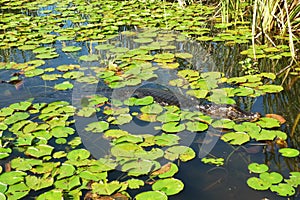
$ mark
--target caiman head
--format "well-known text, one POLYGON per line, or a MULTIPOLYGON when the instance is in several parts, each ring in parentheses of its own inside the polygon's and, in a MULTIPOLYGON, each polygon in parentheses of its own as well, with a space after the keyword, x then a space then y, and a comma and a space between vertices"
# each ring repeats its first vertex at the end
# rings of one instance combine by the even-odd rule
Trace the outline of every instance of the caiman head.
POLYGON ((229 119, 231 119, 235 121, 247 121, 254 122, 261 118, 261 114, 257 112, 256 113, 248 112, 244 111, 240 109, 236 106, 230 106, 229 105, 227 114, 229 119))

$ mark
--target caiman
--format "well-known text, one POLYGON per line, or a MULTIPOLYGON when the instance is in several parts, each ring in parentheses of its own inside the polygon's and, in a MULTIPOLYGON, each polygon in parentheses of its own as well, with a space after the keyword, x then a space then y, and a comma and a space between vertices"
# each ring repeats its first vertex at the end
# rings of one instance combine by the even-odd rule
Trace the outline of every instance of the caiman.
MULTIPOLYGON (((189 96, 185 96, 179 92, 175 94, 170 90, 147 87, 141 87, 134 90, 129 90, 125 88, 118 90, 117 94, 127 98, 130 96, 133 96, 138 98, 142 98, 146 96, 152 96, 156 102, 162 105, 175 105, 181 108, 194 108, 203 113, 204 114, 217 118, 225 118, 233 120, 238 122, 243 121, 252 121, 250 122, 257 121, 261 116, 261 114, 257 112, 255 113, 251 112, 247 112, 241 109, 235 105, 225 104, 205 103, 201 102, 200 100, 189 96)), ((114 90, 110 89, 110 93, 114 90)), ((101 92, 105 91, 100 89, 101 92)), ((106 90, 104 93, 108 91, 106 90)))

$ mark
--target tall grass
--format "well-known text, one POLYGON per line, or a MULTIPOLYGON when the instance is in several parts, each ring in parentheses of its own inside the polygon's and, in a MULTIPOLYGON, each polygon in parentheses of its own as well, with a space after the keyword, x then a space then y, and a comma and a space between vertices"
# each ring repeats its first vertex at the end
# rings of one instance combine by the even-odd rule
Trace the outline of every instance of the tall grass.
POLYGON ((287 38, 289 42, 290 51, 294 59, 295 57, 295 50, 293 41, 296 40, 295 34, 300 35, 300 0, 246 0, 242 1, 238 0, 221 0, 220 2, 222 17, 223 22, 227 22, 231 21, 242 20, 245 13, 249 11, 249 6, 252 16, 252 39, 253 47, 255 43, 260 43, 264 44, 268 43, 276 47, 276 42, 274 42, 274 36, 280 36, 283 38, 287 38), (228 18, 231 17, 232 19, 228 18))

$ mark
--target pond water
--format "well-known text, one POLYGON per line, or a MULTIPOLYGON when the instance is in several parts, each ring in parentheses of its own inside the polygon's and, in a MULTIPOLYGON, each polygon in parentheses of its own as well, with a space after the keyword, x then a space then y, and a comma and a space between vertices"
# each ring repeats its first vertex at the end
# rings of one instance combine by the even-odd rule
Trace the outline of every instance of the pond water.
MULTIPOLYGON (((246 56, 239 53, 249 48, 248 44, 229 45, 224 42, 208 41, 196 41, 179 32, 155 28, 147 29, 139 29, 134 26, 116 26, 108 28, 107 32, 89 35, 87 41, 76 41, 73 35, 82 36, 90 28, 87 22, 81 22, 85 15, 74 24, 75 13, 72 20, 58 20, 53 25, 53 31, 48 31, 44 43, 38 45, 32 42, 26 45, 13 45, 13 35, 2 37, 0 56, 0 93, 1 91, 0 108, 7 107, 14 103, 32 100, 33 104, 24 111, 32 111, 30 118, 16 119, 17 122, 29 120, 51 125, 45 129, 52 134, 49 138, 39 135, 34 135, 38 129, 27 132, 23 129, 28 122, 16 129, 2 129, 2 145, 10 147, 13 151, 8 157, 1 160, 3 171, 15 170, 14 166, 10 167, 8 163, 17 157, 32 158, 46 162, 59 162, 64 163, 67 159, 63 156, 53 157, 53 153, 62 151, 69 155, 74 149, 87 149, 91 154, 91 159, 109 157, 114 158, 122 165, 129 161, 115 152, 112 156, 110 150, 119 144, 110 142, 109 138, 118 139, 120 135, 113 135, 103 138, 103 133, 98 133, 92 128, 88 131, 85 127, 94 122, 106 122, 113 130, 119 129, 129 132, 134 136, 147 138, 143 135, 159 136, 168 130, 161 125, 179 120, 165 120, 152 122, 149 113, 141 111, 146 104, 121 105, 126 111, 118 110, 120 102, 131 96, 137 88, 149 84, 160 90, 166 90, 177 98, 182 106, 177 112, 184 112, 185 97, 194 79, 198 81, 193 89, 201 89, 199 96, 205 102, 209 101, 221 104, 235 103, 240 108, 248 112, 259 112, 264 116, 269 113, 282 115, 288 122, 277 129, 293 136, 288 138, 288 144, 299 150, 299 126, 296 120, 299 110, 299 81, 290 76, 286 79, 281 92, 258 89, 250 84, 246 90, 240 86, 247 82, 229 78, 243 77, 244 73, 239 62, 245 60, 246 56), (47 106, 41 106, 40 110, 32 107, 42 102, 49 104, 58 101, 66 101, 77 109, 73 111, 65 111, 40 118, 39 116, 46 113, 47 106), (54 147, 53 152, 40 155, 27 150, 33 146, 39 148, 42 143, 54 147), (58 136, 62 133, 54 133, 54 127, 71 127, 75 133, 58 136), (108 88, 113 88, 109 96, 109 104, 105 100, 93 99, 93 94, 103 95, 108 88), (29 143, 21 140, 23 134, 34 134, 29 143), (51 41, 51 35, 61 36, 61 39, 51 41), (7 38, 11 47, 7 49, 4 43, 7 38), (94 100, 96 103, 91 111, 88 107, 94 100), (119 88, 126 88, 127 96, 119 88), (75 28, 86 25, 85 29, 75 28), (62 25, 63 30, 55 29, 62 25), (74 33, 71 28, 79 31, 74 33), (17 129, 17 133, 10 131, 17 129), (110 30, 113 36, 109 36, 110 30)), ((162 166, 171 160, 178 165, 179 172, 173 176, 184 183, 184 189, 178 194, 169 196, 168 199, 264 199, 285 199, 269 191, 256 191, 250 188, 245 181, 252 176, 247 167, 252 162, 268 164, 271 170, 279 172, 286 176, 297 167, 299 160, 288 160, 278 156, 278 148, 274 142, 252 141, 242 145, 232 145, 218 138, 233 127, 226 128, 227 121, 222 121, 220 126, 213 126, 209 120, 219 120, 201 116, 201 126, 209 127, 194 131, 187 130, 175 131, 180 126, 186 122, 180 122, 175 127, 170 125, 170 132, 178 132, 179 144, 190 147, 196 152, 193 159, 188 158, 179 160, 168 157, 157 157, 162 166), (205 164, 200 159, 205 156, 216 158, 224 158, 224 165, 220 166, 205 164)), ((266 58, 260 60, 257 66, 260 72, 267 72, 287 66, 290 58, 271 60, 266 58)), ((21 10, 20 14, 32 17, 48 17, 53 20, 50 15, 60 11, 61 7, 48 5, 36 11, 21 10)), ((120 172, 124 166, 119 166, 107 176, 109 181, 119 180, 121 182, 128 179, 126 173, 120 172)), ((65 165, 75 164, 77 172, 73 174, 74 178, 83 171, 89 171, 79 156, 65 165)), ((61 189, 67 194, 88 180, 92 183, 93 179, 87 179, 82 175, 79 183, 74 183, 75 187, 65 188, 54 182, 55 187, 61 189)), ((24 188, 25 199, 36 197, 49 188, 35 191, 32 186, 30 191, 24 188)), ((265 77, 256 77, 266 85, 280 84, 281 79, 272 80, 265 77)), ((129 189, 129 193, 132 197, 143 191, 151 190, 150 184, 137 190, 129 189)), ((168 147, 155 144, 143 147, 149 151, 157 146, 165 152, 168 147)), ((16 14, 19 10, 2 9, 2 17, 9 13, 16 14)), ((5 124, 9 115, 2 114, 0 125, 5 124)), ((144 174, 136 169, 142 176, 141 180, 151 182, 144 174)), ((55 177, 59 172, 53 171, 46 176, 55 177)), ((82 188, 83 196, 87 194, 88 188, 82 188)), ((156 163, 150 159, 153 163, 150 168, 155 168, 156 163)), ((15 112, 24 112, 18 107, 15 112)), ((198 110, 189 107, 190 112, 198 110)), ((138 164, 144 157, 138 157, 138 164)), ((7 30, 1 29, 2 35, 7 30)), ((72 177, 71 174, 61 178, 72 177)), ((14 196, 11 191, 7 195, 14 196)), ((98 29, 91 29, 94 33, 98 29)), ((29 168, 28 173, 33 175, 29 168)), ((63 128, 62 132, 69 130, 63 128)), ((176 118, 176 113, 171 116, 176 118)), ((54 109, 59 110, 62 106, 54 109)))

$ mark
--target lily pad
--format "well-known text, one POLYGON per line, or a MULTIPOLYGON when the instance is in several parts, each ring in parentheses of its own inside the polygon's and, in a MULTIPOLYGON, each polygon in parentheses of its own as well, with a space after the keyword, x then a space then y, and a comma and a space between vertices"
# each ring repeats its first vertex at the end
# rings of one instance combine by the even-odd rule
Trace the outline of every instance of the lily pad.
POLYGON ((269 189, 272 184, 269 182, 256 177, 252 177, 247 180, 247 185, 252 188, 256 190, 265 190, 269 189))
POLYGON ((250 139, 249 135, 247 133, 243 132, 232 132, 228 133, 225 133, 225 134, 221 136, 221 139, 226 142, 228 142, 233 145, 240 145, 249 141, 250 139))
POLYGON ((179 159, 184 162, 185 162, 194 158, 195 157, 195 153, 190 147, 182 146, 175 146, 168 148, 165 152, 165 158, 169 159, 169 160, 173 161, 177 159, 179 159))
POLYGON ((171 133, 174 133, 182 131, 185 129, 185 125, 183 124, 181 124, 177 122, 170 122, 163 124, 162 129, 163 131, 171 133))
POLYGON ((167 200, 168 198, 166 194, 162 192, 156 191, 148 191, 146 192, 139 193, 137 196, 136 194, 135 199, 137 200, 167 200))
POLYGON ((266 165, 264 164, 252 163, 248 165, 248 168, 251 172, 256 173, 262 173, 268 171, 269 167, 266 165))
POLYGON ((280 152, 282 156, 292 158, 290 157, 295 157, 299 156, 299 152, 300 154, 299 150, 291 148, 281 148, 283 149, 279 149, 279 154, 280 152))
POLYGON ((290 196, 294 195, 296 191, 295 190, 293 187, 288 184, 284 183, 281 183, 277 185, 272 185, 270 188, 270 189, 272 192, 276 192, 278 195, 283 196, 290 196))
POLYGON ((87 125, 88 126, 84 129, 87 131, 90 131, 95 133, 98 132, 102 132, 108 129, 109 127, 109 123, 108 123, 104 121, 99 121, 101 122, 93 122, 87 125))
POLYGON ((65 52, 74 52, 79 51, 83 48, 76 46, 69 46, 62 48, 62 51, 65 52))
POLYGON ((155 191, 159 191, 163 192, 169 196, 169 195, 173 195, 178 193, 183 190, 184 186, 184 184, 180 180, 173 178, 168 178, 166 179, 162 179, 157 181, 152 185, 152 189, 155 191))

